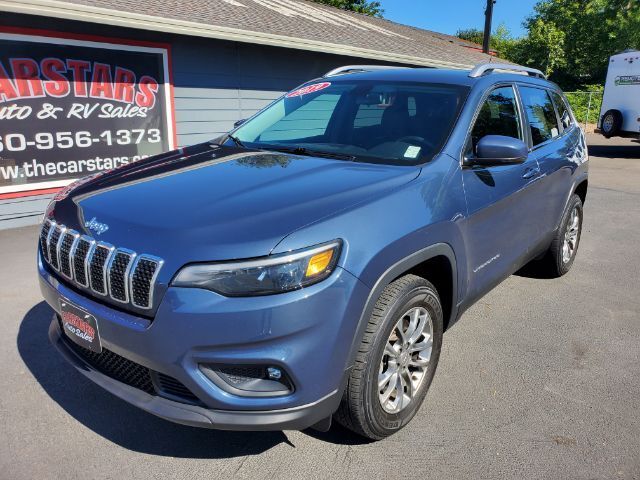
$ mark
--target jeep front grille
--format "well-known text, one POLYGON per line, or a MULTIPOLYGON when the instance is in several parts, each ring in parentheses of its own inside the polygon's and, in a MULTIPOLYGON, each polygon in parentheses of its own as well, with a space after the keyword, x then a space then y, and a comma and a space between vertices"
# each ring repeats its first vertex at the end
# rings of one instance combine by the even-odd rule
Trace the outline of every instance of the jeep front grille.
POLYGON ((59 243, 59 265, 60 271, 66 278, 72 279, 71 262, 70 252, 76 241, 79 236, 77 233, 72 230, 66 230, 61 236, 59 243))
POLYGON ((107 265, 109 258, 113 252, 114 248, 102 243, 98 243, 89 261, 90 283, 91 289, 96 293, 103 295, 107 295, 106 282, 106 275, 107 265))
POLYGON ((161 265, 157 260, 147 256, 140 256, 137 261, 136 266, 130 278, 130 287, 132 294, 131 300, 134 305, 141 308, 149 308, 151 303, 150 292, 152 291, 151 287, 161 265))
POLYGON ((109 292, 112 298, 121 302, 127 303, 129 299, 129 292, 127 287, 129 271, 136 254, 133 252, 120 249, 111 257, 111 260, 108 276, 109 286, 109 292))
POLYGON ((153 296, 156 278, 163 264, 163 259, 147 254, 139 255, 135 252, 124 248, 117 248, 105 242, 99 242, 86 235, 82 235, 50 219, 46 219, 41 230, 39 241, 43 259, 55 270, 74 284, 102 297, 108 297, 117 302, 131 305, 141 309, 150 309, 153 305, 153 296))
POLYGON ((41 230, 40 235, 40 245, 43 257, 49 263, 49 250, 48 243, 51 231, 51 222, 45 222, 41 230))
POLYGON ((58 270, 59 266, 57 251, 59 241, 62 230, 59 226, 52 226, 52 231, 49 237, 48 242, 47 248, 49 253, 49 261, 52 267, 58 270))

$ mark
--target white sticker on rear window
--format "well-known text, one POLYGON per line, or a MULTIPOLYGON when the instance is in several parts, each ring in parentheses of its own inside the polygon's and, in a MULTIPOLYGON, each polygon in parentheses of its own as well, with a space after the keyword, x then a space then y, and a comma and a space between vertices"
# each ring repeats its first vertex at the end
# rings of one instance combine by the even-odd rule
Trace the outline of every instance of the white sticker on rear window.
POLYGON ((421 149, 421 147, 415 146, 409 146, 406 150, 404 154, 405 159, 406 158, 413 158, 411 159, 417 158, 421 149))

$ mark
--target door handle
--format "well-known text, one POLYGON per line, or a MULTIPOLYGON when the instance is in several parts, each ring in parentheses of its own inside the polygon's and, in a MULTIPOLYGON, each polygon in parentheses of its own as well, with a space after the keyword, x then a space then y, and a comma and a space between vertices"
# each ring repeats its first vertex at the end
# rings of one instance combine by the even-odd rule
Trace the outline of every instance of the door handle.
POLYGON ((522 176, 523 179, 528 179, 532 178, 536 176, 540 173, 540 169, 537 167, 531 167, 533 168, 528 168, 522 176))

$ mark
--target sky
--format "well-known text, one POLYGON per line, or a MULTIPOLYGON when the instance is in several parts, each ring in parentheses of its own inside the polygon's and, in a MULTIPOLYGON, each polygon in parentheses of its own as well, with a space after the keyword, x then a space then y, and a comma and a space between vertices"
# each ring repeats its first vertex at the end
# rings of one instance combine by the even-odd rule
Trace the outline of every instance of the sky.
MULTIPOLYGON (((475 28, 484 29, 484 11, 486 4, 486 0, 380 0, 385 11, 384 17, 392 21, 439 32, 454 35, 459 29, 475 28)), ((514 36, 520 36, 525 33, 521 25, 524 19, 532 13, 537 0, 497 0, 494 7, 492 30, 501 23, 505 24, 514 36)))

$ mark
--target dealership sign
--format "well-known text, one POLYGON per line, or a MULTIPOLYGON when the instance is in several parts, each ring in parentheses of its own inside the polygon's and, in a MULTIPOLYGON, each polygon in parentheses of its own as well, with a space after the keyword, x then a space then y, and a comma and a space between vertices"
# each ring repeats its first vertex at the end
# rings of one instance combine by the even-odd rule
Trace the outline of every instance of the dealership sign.
POLYGON ((0 197, 45 193, 61 187, 80 177, 107 170, 174 148, 175 136, 167 47, 112 40, 106 41, 83 37, 65 38, 49 32, 34 34, 0 31, 0 197))

